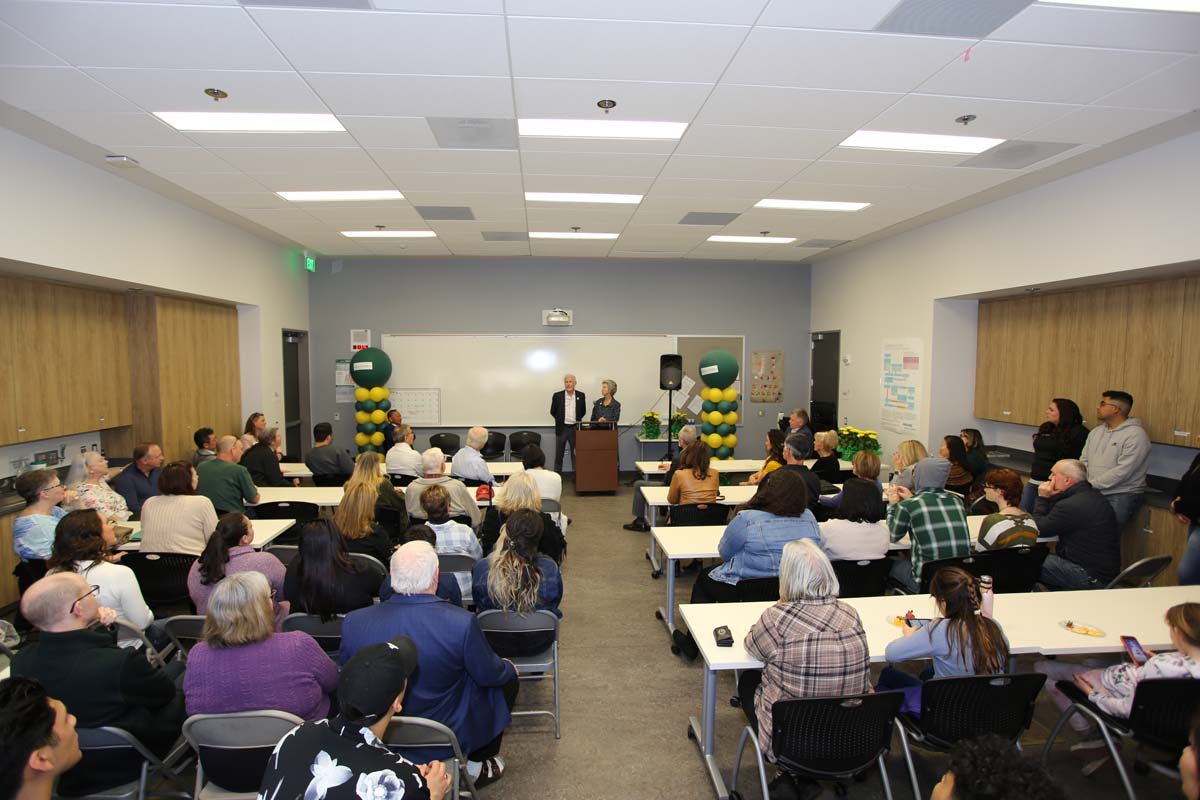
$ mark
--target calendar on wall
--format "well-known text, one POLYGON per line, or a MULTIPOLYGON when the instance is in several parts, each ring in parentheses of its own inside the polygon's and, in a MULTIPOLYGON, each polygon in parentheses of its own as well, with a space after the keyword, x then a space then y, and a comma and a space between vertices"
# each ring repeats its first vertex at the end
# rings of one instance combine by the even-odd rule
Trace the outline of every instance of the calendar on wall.
POLYGON ((412 426, 441 425, 441 390, 437 388, 409 388, 389 387, 392 407, 401 411, 404 423, 412 426))

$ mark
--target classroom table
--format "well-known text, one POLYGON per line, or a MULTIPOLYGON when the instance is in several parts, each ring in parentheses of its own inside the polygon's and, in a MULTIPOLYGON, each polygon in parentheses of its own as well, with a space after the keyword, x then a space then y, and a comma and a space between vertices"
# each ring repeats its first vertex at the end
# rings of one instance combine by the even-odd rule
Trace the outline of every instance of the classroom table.
MULTIPOLYGON (((494 477, 509 477, 525 470, 521 462, 486 462, 490 473, 494 477)), ((305 464, 299 463, 281 463, 280 467, 284 476, 289 479, 297 478, 310 479, 314 476, 305 464)), ((450 474, 452 465, 448 460, 443 466, 443 474, 450 474)), ((379 466, 381 475, 387 475, 386 464, 381 462, 379 466)))
MULTIPOLYGON (((328 487, 259 487, 259 504, 271 502, 297 502, 312 503, 322 507, 336 507, 341 501, 344 494, 344 488, 340 486, 328 487)), ((492 504, 491 500, 477 498, 476 502, 479 507, 486 507, 492 504)), ((256 504, 246 503, 248 507, 256 504)))
POLYGON ((649 443, 660 443, 665 444, 671 441, 678 441, 672 440, 665 436, 649 438, 644 437, 641 433, 635 434, 635 439, 639 444, 639 452, 642 460, 645 460, 645 445, 649 443))
MULTIPOLYGON (((1029 654, 1054 655, 1079 655, 1123 652, 1120 635, 1134 635, 1144 647, 1154 650, 1173 648, 1163 616, 1168 607, 1196 599, 1195 587, 1153 587, 1133 589, 996 594, 993 614, 1004 630, 1012 655, 1029 654), (1058 624, 1067 619, 1101 628, 1104 636, 1086 636, 1066 631, 1058 624)), ((724 604, 683 604, 680 613, 694 637, 704 661, 702 720, 689 717, 689 734, 696 739, 718 798, 725 800, 730 796, 715 757, 714 740, 717 673, 730 670, 762 669, 763 664, 749 655, 743 646, 747 633, 771 602, 724 604), (712 631, 723 624, 730 628, 734 642, 732 647, 717 647, 712 631)), ((843 600, 857 610, 867 638, 871 662, 882 663, 887 644, 902 634, 890 620, 911 610, 918 618, 936 615, 931 596, 901 595, 843 600)))
MULTIPOLYGON (((653 528, 656 524, 658 508, 671 505, 667 502, 668 486, 644 486, 639 488, 646 500, 649 526, 653 528)), ((722 505, 733 506, 743 504, 753 497, 758 487, 750 484, 750 486, 722 486, 716 502, 722 505)), ((661 571, 661 566, 658 561, 656 540, 652 536, 646 557, 651 563, 653 572, 661 571)))
MULTIPOLYGON (((285 519, 254 519, 252 523, 254 531, 254 539, 251 545, 255 550, 261 550, 294 525, 297 520, 285 519)), ((136 551, 140 549, 141 545, 140 541, 129 541, 118 549, 126 551, 136 551)), ((141 523, 137 521, 121 522, 122 526, 132 528, 134 536, 141 531, 141 523)))
MULTIPOLYGON (((710 462, 710 469, 720 473, 753 473, 759 471, 763 465, 763 459, 737 459, 719 460, 715 459, 710 462)), ((669 468, 670 461, 637 461, 634 466, 646 479, 650 479, 657 475, 663 475, 669 468)), ((850 461, 841 460, 839 463, 840 469, 847 470, 853 469, 850 461)), ((804 462, 810 469, 815 463, 815 459, 809 459, 804 462)))

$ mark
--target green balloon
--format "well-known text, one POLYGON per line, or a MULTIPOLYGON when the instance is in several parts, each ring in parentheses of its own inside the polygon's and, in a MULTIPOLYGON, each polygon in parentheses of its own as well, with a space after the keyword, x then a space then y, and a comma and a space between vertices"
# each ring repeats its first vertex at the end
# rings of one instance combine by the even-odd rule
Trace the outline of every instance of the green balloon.
POLYGON ((370 435, 376 432, 377 426, 373 423, 369 422, 361 425, 360 428, 363 433, 370 435))
POLYGON ((378 450, 377 446, 372 445, 368 444, 370 445, 365 446, 365 451, 373 452, 377 452, 378 450))
POLYGON ((722 423, 716 427, 716 431, 719 435, 724 436, 734 432, 736 426, 726 423, 722 423))
POLYGON ((703 402, 702 409, 704 413, 709 413, 717 409, 717 405, 711 401, 705 400, 703 402))
POLYGON ((355 411, 364 411, 366 410, 364 406, 364 401, 355 401, 355 411))
POLYGON ((730 401, 721 400, 717 405, 717 410, 723 414, 728 412, 732 410, 730 401))
POLYGON ((729 406, 730 406, 729 411, 737 411, 739 406, 739 402, 735 400, 736 401, 730 401, 729 406))
POLYGON ((376 404, 376 409, 386 412, 391 409, 391 405, 390 400, 384 399, 376 404))
POLYGON ((377 404, 373 401, 367 400, 362 402, 363 408, 362 410, 369 413, 377 409, 377 404))
POLYGON ((701 427, 702 434, 707 435, 716 432, 716 427, 710 423, 704 422, 701 427))
POLYGON ((726 458, 731 455, 731 449, 726 446, 722 446, 716 449, 715 454, 717 458, 722 459, 726 458))
POLYGON ((716 349, 706 352, 699 362, 701 378, 707 386, 722 389, 727 388, 736 380, 739 370, 735 356, 727 350, 716 349))
POLYGON ((365 426, 371 423, 358 423, 356 427, 357 432, 366 433, 365 426))
POLYGON ((370 347, 355 353, 351 360, 350 376, 357 386, 369 389, 378 386, 385 386, 392 373, 392 362, 385 352, 377 348, 370 347))

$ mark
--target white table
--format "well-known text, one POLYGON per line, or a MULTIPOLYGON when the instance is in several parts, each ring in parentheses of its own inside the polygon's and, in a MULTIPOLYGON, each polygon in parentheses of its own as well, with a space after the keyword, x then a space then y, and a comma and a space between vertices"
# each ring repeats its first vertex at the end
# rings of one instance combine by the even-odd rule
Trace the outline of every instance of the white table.
MULTIPOLYGON (((257 550, 261 550, 294 525, 296 521, 289 519, 254 519, 252 523, 255 535, 251 546, 257 550)), ((128 551, 136 551, 140 549, 141 545, 140 541, 129 541, 118 549, 128 551)), ((132 528, 134 535, 141 531, 141 523, 137 521, 121 523, 122 526, 132 528)))
MULTIPOLYGON (((524 470, 523 464, 519 462, 503 462, 496 461, 487 463, 489 471, 493 477, 510 477, 524 470)), ((307 466, 301 463, 281 463, 280 468, 285 477, 291 479, 295 478, 310 479, 314 476, 307 466)), ((443 474, 450 474, 452 465, 448 460, 443 467, 443 474)), ((379 466, 381 475, 387 475, 386 464, 381 462, 379 466)))
MULTIPOLYGON (((669 486, 644 486, 640 488, 646 500, 648 511, 648 521, 651 528, 656 525, 658 508, 669 506, 667 498, 669 486)), ((757 490, 758 486, 726 486, 721 488, 716 502, 721 505, 732 506, 741 505, 753 497, 757 490)), ((657 545, 656 541, 652 536, 646 558, 651 562, 653 572, 661 571, 661 567, 657 555, 657 545)))
MULTIPOLYGON (((323 507, 335 507, 340 504, 344 493, 343 487, 303 487, 259 487, 259 504, 275 502, 310 503, 323 507)), ((256 504, 247 503, 248 506, 256 504)))
POLYGON ((651 438, 645 438, 640 432, 635 435, 635 439, 639 444, 639 452, 642 459, 645 460, 645 445, 648 443, 658 443, 665 444, 671 441, 668 437, 662 436, 651 438))
MULTIPOLYGON (((1156 587, 1138 589, 996 594, 993 614, 1004 630, 1012 654, 1073 655, 1123 652, 1120 635, 1133 635, 1146 647, 1153 650, 1173 648, 1163 616, 1167 608, 1182 602, 1195 601, 1197 593, 1195 587, 1156 587), (1059 621, 1070 619, 1102 628, 1106 635, 1098 637, 1075 634, 1060 628, 1059 621)), ((689 717, 689 726, 696 739, 718 798, 725 800, 730 796, 714 755, 714 738, 717 672, 729 670, 760 669, 764 666, 745 651, 744 641, 749 630, 771 603, 683 604, 679 609, 705 661, 702 718, 689 717), (712 632, 719 625, 728 625, 734 638, 733 647, 717 648, 712 632)), ((882 662, 887 644, 902 634, 889 620, 910 610, 918 617, 934 617, 933 599, 928 596, 901 595, 843 600, 858 611, 866 635, 872 662, 882 662)))
MULTIPOLYGON (((753 473, 759 471, 763 465, 763 459, 740 459, 718 460, 714 459, 710 463, 710 469, 720 473, 753 473)), ((637 461, 635 465, 638 471, 647 479, 651 478, 656 475, 664 475, 669 468, 669 461, 637 461)), ((839 464, 841 469, 849 470, 853 467, 850 462, 842 460, 839 464)), ((811 468, 816 459, 805 460, 805 465, 811 468)))

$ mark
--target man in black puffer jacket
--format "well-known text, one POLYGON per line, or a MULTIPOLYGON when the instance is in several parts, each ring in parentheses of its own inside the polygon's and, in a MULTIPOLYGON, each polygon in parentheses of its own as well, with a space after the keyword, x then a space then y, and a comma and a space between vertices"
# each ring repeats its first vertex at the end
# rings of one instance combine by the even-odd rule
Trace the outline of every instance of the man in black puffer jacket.
POLYGON ((1102 588, 1120 572, 1120 531, 1115 514, 1105 497, 1086 480, 1086 467, 1079 460, 1060 460, 1051 470, 1049 480, 1039 486, 1033 515, 1041 537, 1058 536, 1057 552, 1047 557, 1040 574, 1040 582, 1053 590, 1072 590, 1102 588))

